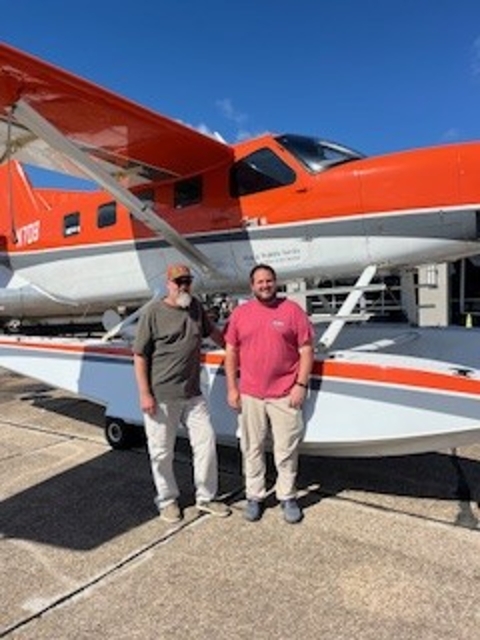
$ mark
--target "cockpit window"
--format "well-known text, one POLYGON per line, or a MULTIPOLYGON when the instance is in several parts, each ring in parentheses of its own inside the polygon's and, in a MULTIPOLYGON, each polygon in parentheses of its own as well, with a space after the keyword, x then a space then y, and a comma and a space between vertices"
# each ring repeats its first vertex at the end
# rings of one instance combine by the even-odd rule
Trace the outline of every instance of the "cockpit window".
POLYGON ((311 137, 290 134, 286 134, 281 136, 276 137, 277 142, 288 151, 310 171, 313 173, 317 173, 329 167, 349 161, 364 158, 364 154, 334 142, 331 142, 311 137))
POLYGON ((294 182, 296 178, 295 172, 277 156, 274 152, 267 148, 263 148, 258 150, 234 164, 231 170, 230 179, 230 191, 232 196, 235 197, 264 191, 288 185, 294 182))

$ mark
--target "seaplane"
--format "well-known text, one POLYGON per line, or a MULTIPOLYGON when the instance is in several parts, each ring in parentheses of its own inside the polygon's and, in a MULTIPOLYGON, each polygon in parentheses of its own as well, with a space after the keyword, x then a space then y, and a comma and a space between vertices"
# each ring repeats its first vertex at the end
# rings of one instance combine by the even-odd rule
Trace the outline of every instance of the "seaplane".
MULTIPOLYGON (((144 107, 7 44, 0 44, 0 175, 1 221, 0 307, 3 318, 75 316, 104 312, 120 304, 135 311, 110 323, 102 337, 0 335, 0 366, 82 396, 105 407, 105 435, 112 448, 130 447, 142 423, 133 372, 131 341, 142 305, 163 294, 167 265, 172 262, 187 262, 194 273, 196 292, 246 292, 250 268, 258 262, 273 265, 282 284, 312 278, 319 281, 353 275, 356 280, 338 311, 318 329, 316 357, 305 412, 304 450, 312 455, 375 456, 421 453, 480 441, 480 332, 459 328, 427 328, 350 323, 353 312, 380 273, 405 272, 420 265, 455 260, 480 254, 480 142, 443 145, 370 157, 335 141, 300 134, 267 134, 232 145, 144 107), (30 165, 88 179, 97 186, 90 191, 34 187, 27 172, 30 165)), ((236 444, 237 416, 227 407, 222 352, 204 345, 202 380, 219 443, 236 444)))

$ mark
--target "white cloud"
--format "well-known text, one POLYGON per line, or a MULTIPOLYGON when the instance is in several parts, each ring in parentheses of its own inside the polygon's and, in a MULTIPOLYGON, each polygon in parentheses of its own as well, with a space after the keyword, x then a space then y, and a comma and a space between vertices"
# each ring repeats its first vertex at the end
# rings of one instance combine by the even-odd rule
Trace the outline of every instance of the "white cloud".
POLYGON ((241 127, 245 123, 247 119, 246 115, 236 110, 233 105, 231 100, 229 98, 225 98, 216 101, 216 104, 220 109, 225 118, 229 120, 239 127, 241 127))
POLYGON ((218 141, 226 143, 221 135, 217 131, 213 131, 209 126, 204 123, 201 123, 195 126, 180 119, 176 119, 176 122, 197 131, 202 134, 215 139, 218 141))
POLYGON ((474 77, 480 77, 480 36, 475 39, 472 48, 472 56, 471 67, 472 73, 474 77))
POLYGON ((441 137, 442 142, 454 142, 460 140, 461 136, 461 133, 459 129, 454 127, 451 127, 451 128, 444 132, 441 137))
POLYGON ((245 126, 248 120, 248 116, 246 114, 242 113, 235 108, 230 98, 224 98, 216 101, 216 105, 220 110, 223 116, 234 125, 236 130, 235 135, 235 141, 238 142, 255 137, 255 134, 248 130, 245 126))

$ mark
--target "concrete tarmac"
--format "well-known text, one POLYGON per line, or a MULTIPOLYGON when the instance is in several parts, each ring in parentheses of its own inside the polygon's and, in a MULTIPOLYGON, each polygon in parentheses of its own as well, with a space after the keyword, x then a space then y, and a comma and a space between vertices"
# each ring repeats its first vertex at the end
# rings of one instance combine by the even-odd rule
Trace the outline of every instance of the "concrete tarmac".
POLYGON ((188 445, 180 440, 175 462, 186 519, 178 526, 168 526, 158 518, 153 503, 154 494, 145 447, 113 452, 104 439, 102 409, 39 383, 1 371, 0 380, 1 539, 0 544, 0 637, 29 640, 144 639, 346 639, 480 639, 480 445, 426 455, 366 460, 301 457, 298 487, 306 518, 298 525, 286 525, 272 494, 262 521, 253 524, 244 521, 240 458, 236 450, 219 448, 221 494, 234 510, 226 520, 198 514, 194 507, 191 460, 188 445))

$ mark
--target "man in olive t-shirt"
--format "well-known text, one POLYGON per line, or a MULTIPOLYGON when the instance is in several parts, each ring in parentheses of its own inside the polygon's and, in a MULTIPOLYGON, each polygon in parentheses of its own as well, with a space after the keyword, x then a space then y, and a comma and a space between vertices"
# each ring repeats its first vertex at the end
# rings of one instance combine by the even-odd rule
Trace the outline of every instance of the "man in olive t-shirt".
POLYGON ((193 452, 197 507, 200 511, 219 516, 230 515, 230 509, 222 503, 213 500, 217 492, 218 478, 215 436, 211 423, 207 405, 200 391, 200 366, 201 344, 203 338, 210 337, 220 346, 224 345, 223 335, 211 322, 199 300, 191 295, 192 276, 188 266, 176 264, 169 267, 167 273, 167 297, 147 305, 140 318, 133 347, 135 373, 144 420, 153 478, 157 493, 155 501, 162 519, 170 523, 176 523, 183 517, 178 504, 179 492, 173 469, 173 460, 177 429, 180 423, 186 427, 193 452))

